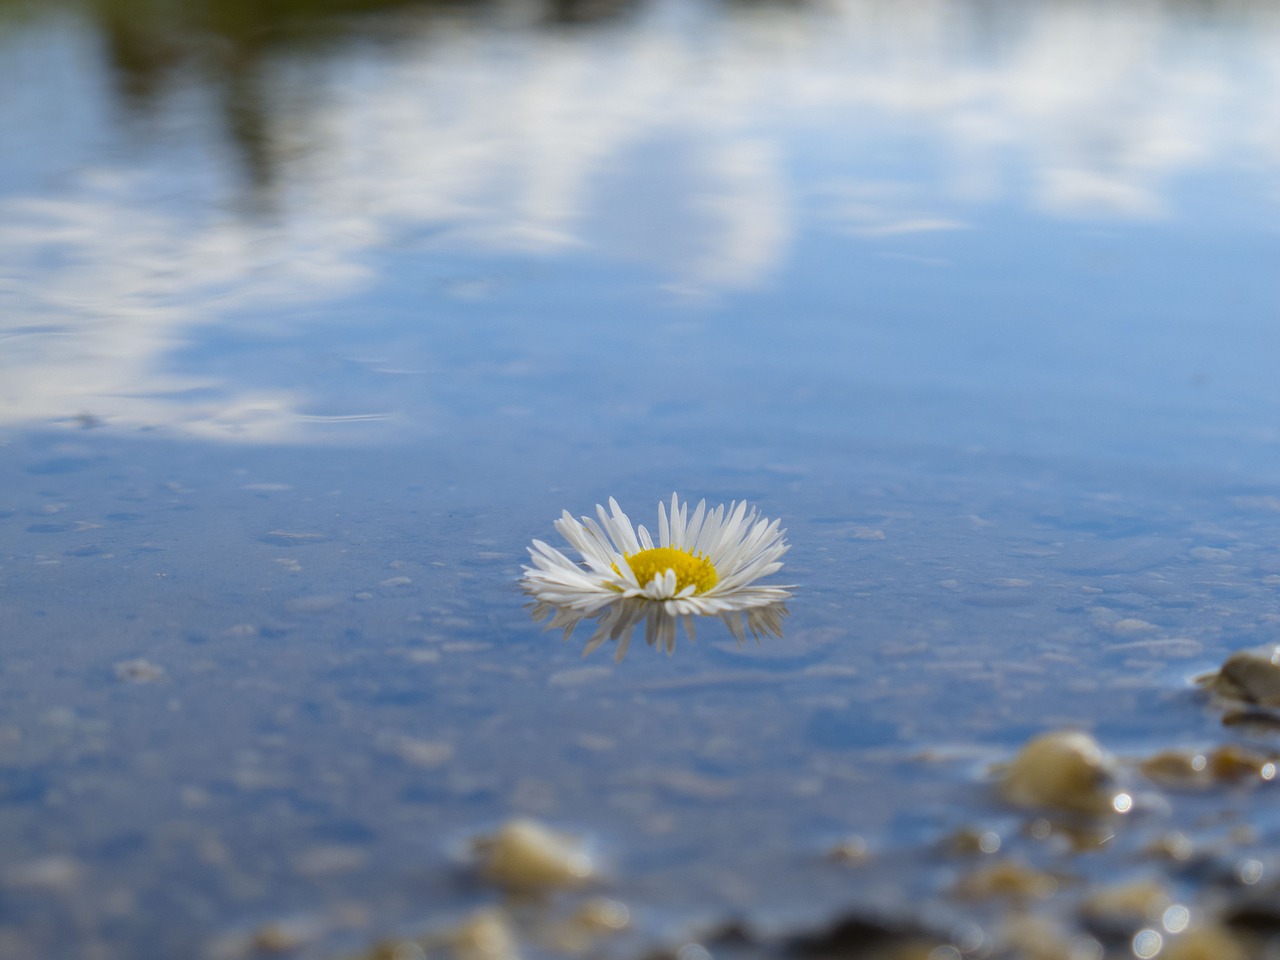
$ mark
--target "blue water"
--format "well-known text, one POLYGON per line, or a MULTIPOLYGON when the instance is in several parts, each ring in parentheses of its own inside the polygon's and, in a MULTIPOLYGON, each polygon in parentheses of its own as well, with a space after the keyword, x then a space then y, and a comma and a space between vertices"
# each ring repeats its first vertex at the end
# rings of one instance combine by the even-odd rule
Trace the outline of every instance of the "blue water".
MULTIPOLYGON (((767 929, 798 929, 852 908, 911 918, 954 909, 942 839, 975 824, 1043 859, 990 789, 990 768, 1035 732, 1083 726, 1121 756, 1242 741, 1270 750, 1265 734, 1225 728, 1188 679, 1275 633, 1280 422, 1274 82, 1280 24, 1268 7, 1040 3, 1003 11, 957 1, 910 7, 850 0, 820 8, 654 3, 585 23, 555 24, 537 10, 397 5, 358 16, 281 21, 244 36, 212 20, 156 12, 130 61, 105 7, 0 5, 0 850, 0 956, 250 956, 253 932, 285 919, 307 929, 298 956, 345 957, 382 938, 438 929, 499 898, 467 869, 467 840, 520 813, 589 837, 607 866, 603 890, 631 906, 635 930, 611 949, 627 955, 736 915, 767 929), (541 631, 517 586, 527 544, 612 496, 648 525, 671 491, 716 502, 745 498, 785 524, 793 548, 779 582, 798 584, 784 638, 740 647, 714 622, 669 658, 636 643, 622 664, 541 631), (869 868, 833 868, 823 852, 850 834, 868 841, 869 868)), ((1154 836, 1234 819, 1254 829, 1252 854, 1271 864, 1279 848, 1265 788, 1161 798, 1077 874, 1123 876, 1154 836)), ((1189 903, 1209 888, 1169 874, 1189 903)))

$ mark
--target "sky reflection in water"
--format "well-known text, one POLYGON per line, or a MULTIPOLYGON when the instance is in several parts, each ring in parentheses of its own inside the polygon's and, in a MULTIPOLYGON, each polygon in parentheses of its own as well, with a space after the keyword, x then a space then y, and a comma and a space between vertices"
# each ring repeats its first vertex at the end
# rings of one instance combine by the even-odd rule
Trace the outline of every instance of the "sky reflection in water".
MULTIPOLYGON (((851 382, 870 380, 859 356, 892 365, 886 380, 993 390, 1097 393, 1123 379, 1142 380, 1128 402, 1177 400, 1171 379, 1215 376, 1203 342, 1256 316, 1247 283, 1210 329, 1181 328, 1179 276, 1197 268, 1195 250, 1159 251, 1160 270, 1180 261, 1160 291, 1136 276, 1162 243, 1215 242, 1223 229, 1262 229, 1280 161, 1275 89, 1280 27, 1263 6, 1194 19, 1170 6, 1035 5, 990 19, 969 5, 847 3, 808 9, 735 9, 657 3, 579 34, 537 27, 535 11, 447 12, 407 20, 394 45, 339 44, 322 54, 285 50, 260 66, 261 152, 271 171, 248 216, 203 89, 177 78, 146 121, 118 127, 91 37, 62 19, 29 29, 46 55, 17 57, 20 85, 6 124, 33 135, 76 101, 97 105, 75 125, 97 130, 89 144, 56 142, 35 171, 9 160, 0 248, 8 270, 2 413, 5 423, 31 425, 90 415, 113 429, 159 429, 229 441, 286 441, 332 435, 331 421, 389 419, 416 433, 448 417, 434 388, 470 301, 530 297, 530 272, 557 267, 607 277, 622 267, 647 311, 697 326, 726 305, 749 310, 732 323, 751 335, 773 334, 775 364, 800 368, 813 361, 812 342, 775 336, 782 321, 829 339, 851 382), (1080 282, 1097 286, 1070 316, 1045 316, 1045 283, 1033 273, 1063 269, 1080 282), (910 274, 911 300, 925 305, 923 322, 850 290, 878 292, 869 273, 910 274), (1027 298, 1005 304, 943 302, 1007 271, 1004 296, 1025 285, 1027 298), (1154 301, 1117 324, 1105 276, 1118 274, 1154 301), (338 368, 298 370, 289 353, 329 348, 338 368), (971 352, 976 384, 953 366, 954 348, 971 352), (903 324, 920 325, 921 344, 904 338, 903 324), (752 317, 749 303, 769 303, 772 316, 752 317), (765 300, 722 299, 758 290, 765 300)), ((631 304, 600 304, 590 321, 559 305, 533 323, 501 322, 515 364, 539 366, 547 340, 593 336, 580 326, 644 323, 681 353, 711 346, 636 317, 631 304)), ((633 337, 634 360, 661 365, 671 350, 633 337)), ((509 406, 529 405, 524 389, 504 383, 509 406)))
MULTIPOLYGON (((403 5, 303 29, 230 1, 142 18, 106 1, 81 7, 0 6, 0 125, 30 149, 0 153, 0 565, 6 670, 0 672, 0 804, 15 866, 0 872, 0 946, 99 947, 106 957, 213 956, 272 918, 319 915, 316 957, 489 901, 458 864, 465 838, 517 811, 597 834, 615 860, 614 884, 649 931, 742 912, 765 924, 808 921, 854 902, 890 911, 943 897, 955 864, 938 864, 938 840, 975 822, 1016 849, 1028 833, 982 786, 990 763, 1047 726, 1084 724, 1129 750, 1243 737, 1187 693, 1185 677, 1274 632, 1280 404, 1274 273, 1280 141, 1280 19, 1271 5, 866 3, 791 6, 652 3, 630 8, 403 5), (607 500, 647 503, 675 488, 716 501, 746 497, 786 523, 794 550, 780 579, 801 584, 782 639, 739 647, 717 623, 675 656, 587 660, 532 625, 517 584, 524 548, 560 510, 607 500), (834 869, 820 854, 850 832, 868 839, 875 872, 834 869)), ((1141 809, 1081 874, 1121 874, 1170 826, 1208 834, 1234 816, 1276 847, 1268 793, 1199 793, 1141 809)))

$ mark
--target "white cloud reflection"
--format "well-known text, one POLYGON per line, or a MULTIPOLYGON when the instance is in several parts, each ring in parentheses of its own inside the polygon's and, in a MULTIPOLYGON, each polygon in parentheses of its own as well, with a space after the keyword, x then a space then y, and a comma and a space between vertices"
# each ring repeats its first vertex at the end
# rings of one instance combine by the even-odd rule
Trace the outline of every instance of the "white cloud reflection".
POLYGON ((282 441, 306 434, 313 397, 298 389, 247 386, 218 373, 182 369, 175 359, 194 338, 240 314, 341 294, 375 282, 369 256, 408 232, 437 250, 511 251, 556 256, 575 251, 646 264, 674 288, 704 291, 751 287, 781 267, 797 233, 825 224, 864 243, 908 242, 913 235, 981 228, 986 206, 998 201, 1056 217, 1151 218, 1177 213, 1176 178, 1215 166, 1244 166, 1274 177, 1280 162, 1280 14, 1257 4, 1208 24, 1156 3, 1028 4, 992 22, 987 4, 834 0, 823 6, 713 10, 678 2, 651 3, 625 23, 569 34, 535 28, 518 6, 495 23, 433 22, 395 47, 337 53, 320 65, 277 62, 267 90, 282 180, 273 224, 219 212, 207 189, 176 172, 95 158, 72 186, 0 203, 0 424, 52 423, 87 414, 118 428, 155 428, 232 441, 282 441), (173 182, 201 201, 173 200, 173 182))

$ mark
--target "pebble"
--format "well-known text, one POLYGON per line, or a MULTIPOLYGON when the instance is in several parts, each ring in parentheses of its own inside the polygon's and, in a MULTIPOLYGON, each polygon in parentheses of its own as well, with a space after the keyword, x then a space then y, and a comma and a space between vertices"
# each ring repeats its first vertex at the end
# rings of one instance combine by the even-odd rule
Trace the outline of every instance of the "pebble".
POLYGON ((515 936, 504 914, 497 910, 489 909, 480 911, 449 932, 445 938, 457 960, 519 960, 519 951, 515 936))
POLYGON ((353 960, 425 960, 428 956, 427 950, 420 943, 413 940, 390 940, 378 942, 353 960))
POLYGON ((1145 848, 1145 853, 1150 856, 1177 862, 1189 861, 1196 851, 1194 843, 1183 833, 1179 831, 1171 831, 1159 837, 1145 848))
POLYGON ((317 939, 323 931, 319 923, 309 918, 296 918, 268 923, 256 930, 251 939, 251 948, 260 953, 286 953, 295 951, 317 939))
POLYGON ((993 864, 979 868, 963 876, 956 885, 955 892, 960 896, 972 899, 1002 898, 1015 900, 1048 899, 1058 890, 1058 879, 1051 875, 1014 860, 1002 860, 993 864))
POLYGON ((1214 693, 1226 698, 1272 707, 1280 707, 1280 646, 1268 645, 1264 647, 1234 652, 1226 659, 1217 673, 1199 678, 1199 682, 1214 693))
POLYGON ((616 932, 626 929, 630 923, 630 912, 628 907, 619 901, 606 898, 595 898, 587 901, 574 915, 573 921, 588 930, 600 932, 616 932))
POLYGON ((857 864, 865 862, 869 856, 869 848, 865 839, 859 836, 852 836, 838 842, 827 852, 827 858, 838 863, 849 864, 857 864))
POLYGON ((1161 956, 1161 960, 1246 960, 1251 955, 1235 937, 1225 930, 1215 927, 1203 927, 1188 932, 1169 943, 1161 956))
POLYGON ((1020 960, 1100 960, 1103 956, 1103 950, 1100 944, 1088 937, 1070 938, 1062 928, 1043 917, 1022 913, 1018 913, 1006 919, 998 932, 998 942, 1020 960))
POLYGON ((1002 844, 1002 839, 999 834, 994 831, 988 830, 984 831, 978 828, 968 827, 960 830, 953 834, 945 840, 943 846, 948 852, 960 855, 985 854, 992 854, 998 851, 1002 844))
POLYGON ((1044 734, 1029 741, 1004 771, 1001 785, 1004 796, 1017 805, 1036 808, 1050 808, 1090 815, 1099 815, 1127 809, 1129 798, 1117 789, 1115 762, 1090 735, 1080 731, 1065 730, 1044 734))
POLYGON ((1141 762, 1140 768, 1146 776, 1166 786, 1185 787, 1200 787, 1247 782, 1252 780, 1267 781, 1275 779, 1277 766, 1274 758, 1234 745, 1228 744, 1206 753, 1192 750, 1170 750, 1159 752, 1141 762))
POLYGON ((601 938, 622 932, 630 926, 630 912, 626 905, 614 900, 600 898, 587 901, 572 916, 561 922, 552 925, 541 932, 540 945, 562 956, 582 955, 591 952, 601 938))
POLYGON ((1098 888, 1086 896, 1080 905, 1081 913, 1095 924, 1110 931, 1127 931, 1131 933, 1141 926, 1160 920, 1173 901, 1163 886, 1152 880, 1145 879, 1125 884, 1098 888))
POLYGON ((493 835, 477 838, 472 844, 481 873, 499 886, 527 892, 542 892, 581 885, 593 877, 594 866, 582 843, 574 838, 550 829, 531 819, 515 819, 506 823, 493 835))

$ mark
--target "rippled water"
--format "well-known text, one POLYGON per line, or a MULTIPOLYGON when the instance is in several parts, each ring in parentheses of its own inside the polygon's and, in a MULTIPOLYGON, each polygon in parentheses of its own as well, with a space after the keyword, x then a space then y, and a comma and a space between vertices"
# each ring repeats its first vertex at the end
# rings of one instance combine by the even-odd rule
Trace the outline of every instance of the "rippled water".
POLYGON ((1090 925, 1079 904, 1096 883, 1154 879, 1197 918, 1216 921, 1280 870, 1280 828, 1268 782, 1171 789, 1133 768, 1156 750, 1280 749, 1267 726, 1230 724, 1189 682, 1233 651, 1275 640, 1280 572, 1280 341, 1275 330, 1280 172, 1280 18, 1267 3, 927 3, 492 5, 20 3, 0 2, 0 927, 0 955, 104 958, 354 957, 384 938, 428 936, 504 899, 472 869, 470 840, 519 814, 586 838, 602 877, 593 889, 510 908, 526 955, 578 951, 531 928, 599 893, 628 905, 631 930, 594 948, 623 958, 701 938, 717 953, 813 953, 797 937, 844 917, 922 932, 934 957, 1014 955, 1009 924, 1029 912, 1065 929, 1079 956, 1150 956, 1151 939, 1090 925), (786 525, 792 548, 778 582, 798 584, 783 638, 740 646, 714 621, 669 657, 636 643, 622 662, 541 630, 517 586, 528 543, 613 495, 642 523, 672 491, 716 502, 746 498, 786 525), (996 795, 993 769, 1035 733, 1084 728, 1122 759, 1134 812, 1081 827, 1075 853, 996 795), (979 864, 1008 856, 1077 880, 1032 907, 956 894, 979 864), (1173 864, 1150 851, 1176 830, 1198 851, 1173 864), (716 942, 709 931, 734 919, 750 935, 716 942), (842 840, 866 854, 850 865, 828 856, 842 840), (999 854, 954 852, 989 833, 999 854))

